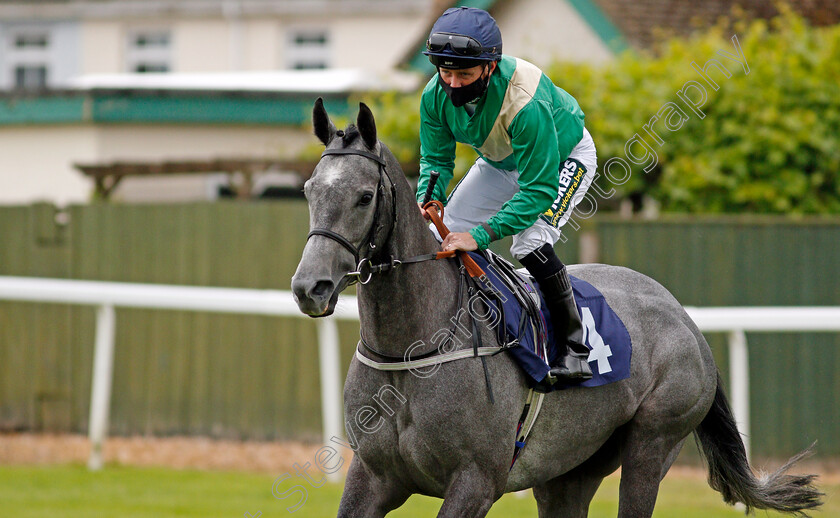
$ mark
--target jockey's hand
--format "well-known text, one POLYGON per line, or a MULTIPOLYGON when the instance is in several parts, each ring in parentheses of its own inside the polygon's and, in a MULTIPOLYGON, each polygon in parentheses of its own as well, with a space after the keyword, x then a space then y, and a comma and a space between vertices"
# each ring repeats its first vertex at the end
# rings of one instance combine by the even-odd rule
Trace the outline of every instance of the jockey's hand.
POLYGON ((418 202, 418 206, 421 213, 421 214, 424 218, 425 219, 430 221, 430 218, 427 213, 423 208, 423 207, 422 203, 418 202))
POLYGON ((478 249, 478 245, 470 233, 466 232, 454 232, 447 235, 441 245, 442 250, 447 251, 452 250, 473 251, 478 249))

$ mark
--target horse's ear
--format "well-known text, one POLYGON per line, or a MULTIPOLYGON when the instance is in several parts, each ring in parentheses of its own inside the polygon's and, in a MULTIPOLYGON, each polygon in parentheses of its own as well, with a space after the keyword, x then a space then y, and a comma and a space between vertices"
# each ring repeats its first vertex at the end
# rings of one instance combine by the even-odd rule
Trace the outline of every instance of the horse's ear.
POLYGON ((323 105, 323 100, 319 97, 315 102, 312 116, 314 132, 317 138, 326 146, 333 138, 336 132, 336 128, 329 118, 329 117, 323 105))
POLYGON ((370 109, 364 103, 360 103, 360 110, 357 119, 357 126, 364 142, 369 149, 374 149, 378 141, 377 139, 375 123, 373 115, 370 109))

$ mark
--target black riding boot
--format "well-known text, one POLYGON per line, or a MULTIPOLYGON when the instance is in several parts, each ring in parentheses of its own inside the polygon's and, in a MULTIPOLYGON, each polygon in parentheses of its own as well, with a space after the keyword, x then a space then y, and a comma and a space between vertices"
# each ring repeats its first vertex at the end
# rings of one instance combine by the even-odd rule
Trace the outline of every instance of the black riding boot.
POLYGON ((592 378, 592 372, 587 360, 590 352, 588 348, 583 342, 583 330, 566 269, 564 265, 561 270, 552 276, 545 279, 537 279, 550 312, 555 331, 555 337, 566 337, 564 350, 560 351, 561 355, 551 367, 550 374, 561 381, 581 382, 592 378))
POLYGON ((581 382, 592 378, 592 372, 588 362, 589 350, 583 342, 583 331, 566 268, 556 255, 551 245, 544 246, 519 260, 536 280, 540 287, 549 310, 555 334, 555 340, 561 356, 551 365, 550 375, 562 382, 581 382))

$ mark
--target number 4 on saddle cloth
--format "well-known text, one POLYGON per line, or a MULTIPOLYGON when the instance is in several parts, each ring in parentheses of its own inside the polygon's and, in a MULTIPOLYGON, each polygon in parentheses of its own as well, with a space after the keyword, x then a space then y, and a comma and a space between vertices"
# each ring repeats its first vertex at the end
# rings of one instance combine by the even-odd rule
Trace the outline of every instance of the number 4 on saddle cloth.
POLYGON ((554 340, 566 338, 556 337, 546 305, 534 281, 525 270, 516 270, 508 261, 488 250, 481 253, 470 252, 471 256, 485 272, 490 285, 482 287, 483 299, 495 301, 481 320, 497 328, 497 338, 528 376, 529 386, 537 386, 539 391, 547 391, 575 386, 592 387, 604 385, 630 377, 631 340, 627 329, 597 289, 587 282, 570 275, 574 295, 584 330, 584 341, 590 352, 588 359, 593 373, 593 378, 582 383, 546 385, 543 381, 558 353, 554 340), (500 305, 503 313, 497 312, 500 305))

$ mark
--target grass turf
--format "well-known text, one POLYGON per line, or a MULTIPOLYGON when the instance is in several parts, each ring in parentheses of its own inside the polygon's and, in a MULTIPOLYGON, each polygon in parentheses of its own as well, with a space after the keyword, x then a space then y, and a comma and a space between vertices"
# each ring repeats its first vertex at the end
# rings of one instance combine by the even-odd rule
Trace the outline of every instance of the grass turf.
MULTIPOLYGON (((287 508, 296 504, 298 495, 282 500, 272 497, 273 476, 260 474, 108 466, 104 471, 92 473, 79 465, 41 467, 0 466, 0 516, 19 518, 47 517, 51 518, 242 517, 262 518, 291 516, 287 508)), ((719 495, 708 487, 703 479, 691 477, 675 476, 666 478, 662 485, 654 517, 691 518, 740 517, 743 513, 724 505, 719 495)), ((315 489, 304 482, 308 492, 306 501, 291 517, 335 517, 342 489, 341 485, 327 484, 315 489)), ((591 506, 590 518, 616 517, 618 502, 618 477, 614 475, 605 480, 591 506)), ((532 497, 521 498, 506 494, 492 509, 489 516, 498 518, 536 517, 536 506, 532 497)), ((436 515, 441 500, 414 495, 401 509, 388 515, 399 518, 427 517, 436 515)), ((823 517, 840 516, 840 502, 831 497, 840 493, 840 486, 822 486, 822 490, 827 493, 827 503, 823 511, 813 515, 823 517)), ((759 516, 777 517, 781 514, 759 512, 759 516)), ((293 484, 286 480, 282 488, 287 489, 293 484)))

